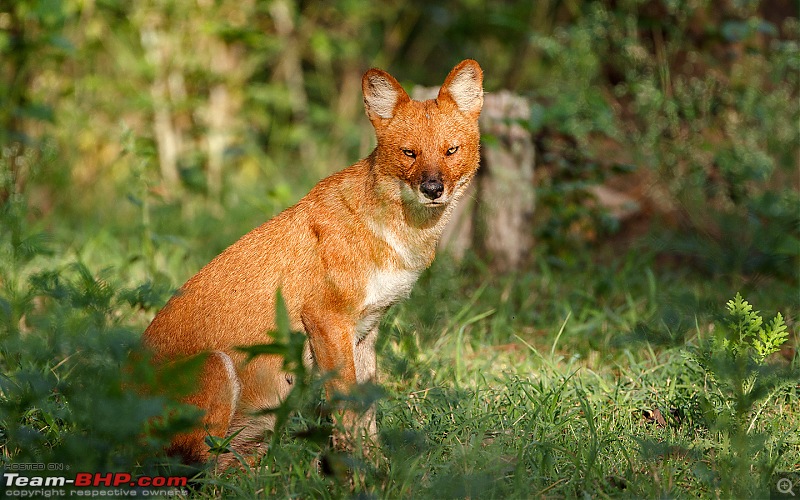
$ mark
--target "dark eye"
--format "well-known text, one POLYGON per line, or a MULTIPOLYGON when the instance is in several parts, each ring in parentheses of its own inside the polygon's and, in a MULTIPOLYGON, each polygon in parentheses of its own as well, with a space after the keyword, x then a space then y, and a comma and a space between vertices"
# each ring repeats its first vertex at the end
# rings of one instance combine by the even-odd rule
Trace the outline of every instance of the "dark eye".
POLYGON ((404 149, 402 150, 405 155, 411 158, 415 158, 416 157, 416 153, 412 150, 408 149, 404 149))
POLYGON ((458 151, 459 147, 460 146, 453 146, 447 150, 446 155, 449 156, 454 154, 458 151))

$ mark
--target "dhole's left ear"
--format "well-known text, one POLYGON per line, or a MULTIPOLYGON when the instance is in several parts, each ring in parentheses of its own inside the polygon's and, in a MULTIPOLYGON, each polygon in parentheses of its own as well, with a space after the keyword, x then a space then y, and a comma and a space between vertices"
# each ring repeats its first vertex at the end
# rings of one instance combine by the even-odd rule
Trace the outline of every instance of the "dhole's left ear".
POLYGON ((374 68, 367 71, 362 78, 362 88, 364 99, 365 109, 370 120, 375 127, 383 120, 390 119, 394 116, 396 108, 399 104, 409 101, 409 97, 397 80, 387 73, 379 69, 374 68))
POLYGON ((474 119, 478 119, 483 103, 483 90, 482 86, 483 74, 479 65, 476 61, 469 59, 461 62, 452 70, 447 77, 439 92, 438 99, 450 99, 454 101, 460 111, 474 119))

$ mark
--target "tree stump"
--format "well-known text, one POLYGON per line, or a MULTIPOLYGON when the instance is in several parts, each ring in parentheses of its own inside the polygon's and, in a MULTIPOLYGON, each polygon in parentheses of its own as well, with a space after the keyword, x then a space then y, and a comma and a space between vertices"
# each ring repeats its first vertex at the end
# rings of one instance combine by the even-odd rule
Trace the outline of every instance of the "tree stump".
MULTIPOLYGON (((531 223, 535 205, 534 177, 535 149, 530 132, 522 125, 530 119, 530 105, 526 99, 507 91, 501 91, 484 95, 484 105, 480 118, 481 134, 481 165, 477 175, 465 197, 459 204, 440 242, 440 247, 460 259, 470 248, 497 272, 511 272, 521 267, 533 244, 531 223)), ((415 99, 435 98, 439 88, 425 88, 417 87, 412 94, 415 99)))

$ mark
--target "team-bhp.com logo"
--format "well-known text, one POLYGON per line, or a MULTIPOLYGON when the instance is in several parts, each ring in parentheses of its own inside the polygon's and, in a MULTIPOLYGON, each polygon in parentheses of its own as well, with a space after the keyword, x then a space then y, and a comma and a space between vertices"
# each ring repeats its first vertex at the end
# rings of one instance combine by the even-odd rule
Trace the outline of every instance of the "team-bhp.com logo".
POLYGON ((3 484, 5 491, 5 496, 20 497, 85 496, 166 496, 177 492, 176 488, 187 487, 188 481, 186 477, 174 476, 133 476, 128 473, 94 473, 82 472, 76 473, 74 478, 68 478, 64 476, 31 476, 23 475, 18 472, 5 472, 3 476, 3 484))

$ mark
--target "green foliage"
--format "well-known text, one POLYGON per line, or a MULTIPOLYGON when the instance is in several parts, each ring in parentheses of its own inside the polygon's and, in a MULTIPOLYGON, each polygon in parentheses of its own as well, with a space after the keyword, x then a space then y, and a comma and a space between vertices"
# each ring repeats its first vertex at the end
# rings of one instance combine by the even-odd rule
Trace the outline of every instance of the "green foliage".
POLYGON ((788 340, 787 328, 780 313, 776 315, 765 329, 763 320, 758 311, 753 311, 753 307, 738 294, 726 304, 730 315, 726 329, 729 333, 714 337, 714 344, 715 350, 721 350, 732 356, 742 356, 747 355, 758 364, 763 363, 765 357, 779 350, 782 345, 788 340))
POLYGON ((699 403, 703 413, 703 419, 710 430, 719 436, 719 443, 709 446, 717 451, 710 474, 715 477, 724 495, 738 497, 756 495, 771 488, 770 480, 778 459, 785 450, 781 435, 767 435, 754 431, 757 419, 771 398, 780 398, 780 393, 796 383, 798 375, 797 370, 766 363, 766 357, 778 351, 788 340, 787 328, 779 312, 772 321, 765 325, 759 313, 738 293, 727 303, 728 315, 723 322, 718 323, 710 339, 702 339, 699 345, 691 351, 690 357, 700 368, 706 380, 706 390, 700 394, 699 403))
POLYGON ((164 459, 159 451, 175 432, 188 429, 196 420, 198 412, 173 402, 176 396, 187 389, 186 380, 196 376, 198 364, 185 363, 175 366, 160 375, 170 380, 176 392, 155 390, 160 384, 139 341, 139 333, 125 323, 131 313, 130 306, 147 307, 163 302, 163 295, 146 284, 134 289, 125 289, 115 282, 111 270, 94 273, 80 261, 62 267, 44 262, 52 244, 35 225, 29 224, 26 210, 29 200, 25 193, 15 192, 0 207, 4 230, 0 235, 0 252, 4 255, 0 269, 0 407, 0 464, 18 463, 60 464, 73 470, 130 471, 136 466, 145 472, 164 459))
MULTIPOLYGON (((753 307, 738 294, 727 303, 728 315, 724 323, 715 328, 714 335, 699 346, 694 358, 703 370, 710 375, 719 386, 720 393, 737 396, 752 392, 759 386, 758 381, 759 370, 765 366, 765 357, 779 350, 787 341, 789 335, 781 314, 777 313, 771 322, 765 325, 758 311, 753 311, 753 307), (731 378, 732 373, 739 375, 731 378)), ((745 414, 758 399, 754 399, 747 407, 737 410, 739 414, 745 414)), ((763 397, 766 388, 759 388, 756 394, 763 397)))
POLYGON ((64 36, 64 27, 74 21, 74 11, 67 2, 33 1, 4 3, 0 9, 2 24, 0 30, 0 75, 0 145, 7 145, 14 141, 25 143, 32 138, 26 132, 24 124, 25 120, 52 122, 54 118, 54 109, 32 89, 34 80, 53 63, 60 63, 75 50, 69 39, 64 36))
POLYGON ((619 50, 614 64, 625 79, 613 88, 620 99, 632 99, 635 119, 626 122, 627 131, 636 147, 638 162, 651 168, 657 179, 654 191, 663 189, 671 196, 672 210, 682 212, 680 225, 667 233, 659 243, 664 251, 693 260, 700 269, 715 275, 768 273, 796 283, 800 251, 796 163, 786 153, 797 154, 799 110, 797 70, 792 69, 798 57, 796 20, 788 19, 779 27, 760 17, 768 10, 755 2, 731 11, 735 21, 712 13, 713 3, 666 2, 660 7, 665 17, 643 16, 638 21, 649 25, 652 40, 642 39, 640 34, 618 34, 619 50), (722 65, 712 54, 738 45, 745 52, 722 65), (692 40, 692 22, 705 17, 705 35, 692 40))
MULTIPOLYGON (((154 464, 167 437, 193 423, 192 413, 178 407, 165 396, 153 393, 155 379, 145 353, 139 346, 138 333, 113 318, 123 306, 121 295, 107 280, 92 276, 85 266, 79 264, 67 269, 43 272, 32 276, 24 288, 24 295, 30 302, 18 329, 6 322, 0 332, 4 340, 0 354, 3 375, 0 381, 0 426, 3 438, 1 444, 3 462, 28 463, 59 463, 83 470, 123 470, 135 464, 154 464), (156 416, 161 420, 155 432, 149 432, 156 416)), ((198 372, 182 365, 169 377, 175 383, 198 372)))

